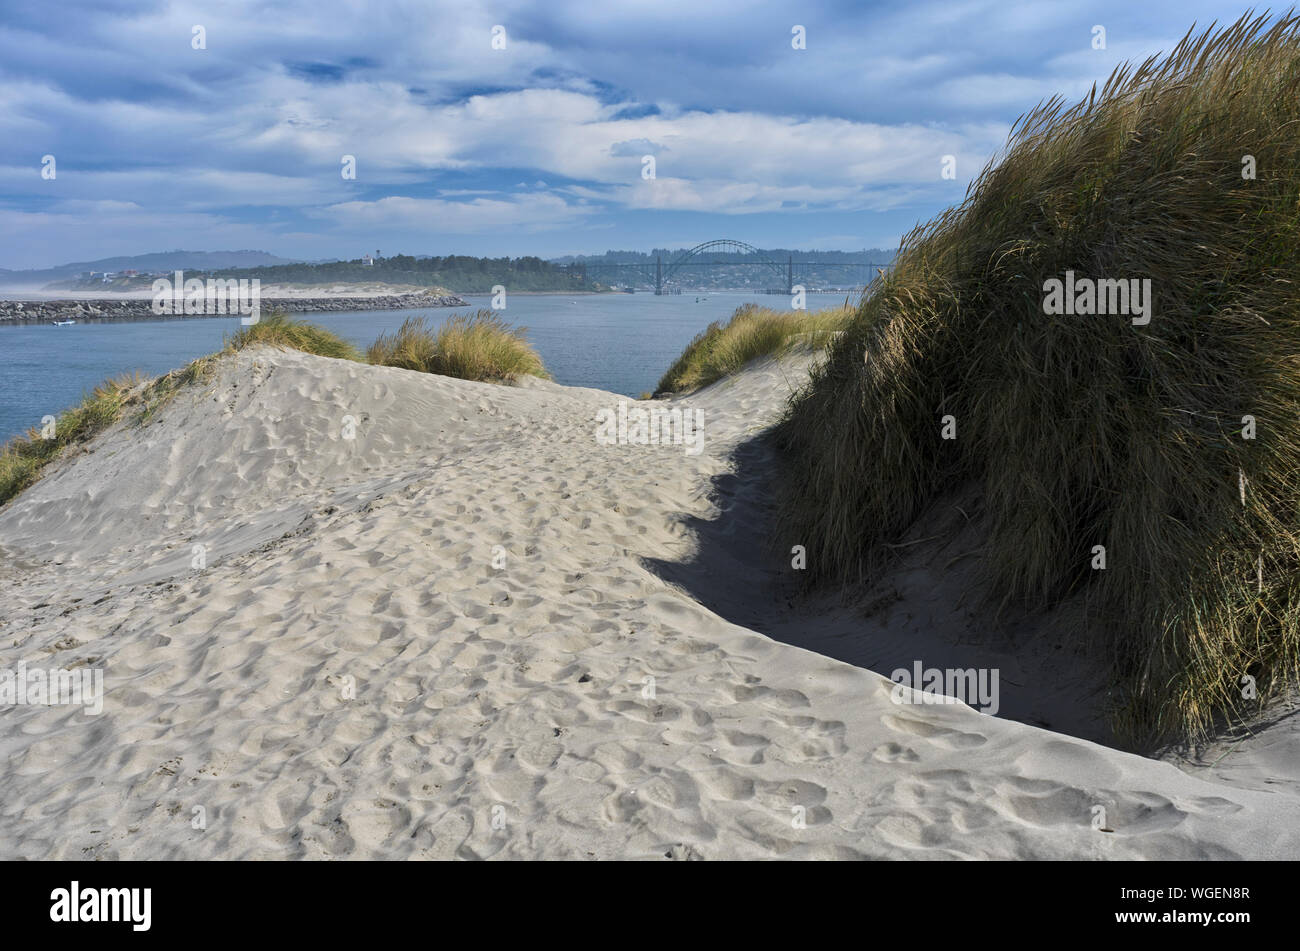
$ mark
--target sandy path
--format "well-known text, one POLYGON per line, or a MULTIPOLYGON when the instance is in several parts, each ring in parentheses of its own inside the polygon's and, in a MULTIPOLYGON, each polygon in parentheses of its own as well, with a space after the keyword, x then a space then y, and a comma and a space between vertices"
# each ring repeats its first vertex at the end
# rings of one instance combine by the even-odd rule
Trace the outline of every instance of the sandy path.
POLYGON ((896 705, 882 676, 738 627, 701 603, 689 589, 742 597, 766 571, 726 493, 736 469, 765 465, 761 452, 734 449, 775 414, 801 363, 767 364, 679 402, 705 411, 705 449, 597 445, 595 416, 621 397, 534 381, 520 387, 492 386, 260 349, 235 356, 208 387, 186 393, 144 430, 111 433, 0 512, 0 665, 103 666, 108 699, 96 718, 69 707, 9 707, 0 727, 0 858, 831 857, 1294 857, 1300 846, 1300 799, 1293 788, 1211 783, 1155 762, 959 706, 896 705), (1113 833, 1091 828, 1097 805, 1113 833))

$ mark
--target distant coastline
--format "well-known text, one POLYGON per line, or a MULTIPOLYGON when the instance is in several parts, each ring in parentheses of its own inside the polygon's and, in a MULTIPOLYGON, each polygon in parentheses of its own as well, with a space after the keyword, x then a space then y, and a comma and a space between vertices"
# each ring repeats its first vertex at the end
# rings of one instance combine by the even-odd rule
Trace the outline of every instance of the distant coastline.
MULTIPOLYGON (((229 314, 158 314, 154 312, 152 297, 120 297, 111 299, 0 300, 0 326, 29 326, 73 319, 79 323, 107 323, 169 319, 198 319, 233 316, 229 314)), ((317 312, 340 312, 469 306, 467 301, 455 294, 434 295, 419 293, 365 297, 351 296, 262 298, 261 307, 264 312, 281 311, 288 313, 317 312)))

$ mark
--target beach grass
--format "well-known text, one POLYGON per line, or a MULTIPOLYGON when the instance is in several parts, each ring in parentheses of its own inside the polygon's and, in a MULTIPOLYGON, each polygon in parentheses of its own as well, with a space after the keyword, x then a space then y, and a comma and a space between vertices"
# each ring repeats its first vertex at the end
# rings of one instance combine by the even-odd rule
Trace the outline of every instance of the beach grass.
POLYGON ((235 352, 251 346, 262 344, 280 348, 297 350, 319 356, 356 361, 361 359, 361 353, 350 343, 331 331, 306 321, 294 319, 281 312, 273 312, 260 319, 257 323, 243 327, 225 340, 226 352, 235 352))
POLYGON ((360 360, 360 353, 353 346, 327 330, 303 321, 293 320, 281 313, 274 313, 226 338, 223 351, 196 359, 185 366, 149 381, 137 375, 123 375, 104 381, 87 393, 79 404, 59 414, 51 431, 36 427, 0 446, 0 506, 6 503, 36 481, 46 467, 71 447, 86 442, 130 414, 130 422, 145 424, 183 388, 208 378, 221 357, 260 343, 324 356, 360 360))
POLYGON ((34 427, 23 436, 15 437, 0 447, 0 504, 4 504, 38 479, 42 470, 68 448, 86 442, 118 420, 131 393, 142 385, 135 376, 120 376, 101 383, 86 394, 79 404, 62 412, 49 427, 34 427))
POLYGON ((655 395, 682 392, 697 389, 736 372, 754 359, 783 352, 793 346, 801 344, 811 347, 825 346, 836 332, 842 329, 853 313, 848 307, 809 312, 800 310, 783 311, 748 303, 738 308, 727 322, 715 321, 693 339, 660 380, 655 395))
MULTIPOLYGON (((0 446, 0 506, 6 503, 38 480, 43 470, 70 447, 86 442, 121 419, 144 425, 181 390, 208 378, 222 357, 259 345, 296 350, 320 356, 357 361, 364 359, 362 353, 345 339, 320 326, 274 311, 224 339, 223 349, 150 381, 134 375, 113 378, 94 387, 78 405, 59 414, 49 438, 36 427, 0 446)), ((549 378, 538 356, 523 338, 523 329, 513 329, 489 310, 472 315, 456 315, 436 330, 430 330, 422 319, 408 319, 395 335, 382 335, 369 350, 370 362, 411 368, 466 379, 505 382, 524 374, 549 378)))
POLYGON ((523 376, 549 377, 541 358, 525 339, 525 328, 514 328, 492 310, 482 309, 473 314, 456 314, 437 327, 423 316, 408 318, 395 333, 381 335, 370 347, 365 357, 371 364, 401 368, 476 381, 509 382, 523 376))
POLYGON ((784 462, 779 498, 781 540, 806 546, 808 583, 855 588, 881 576, 896 545, 923 514, 960 486, 973 485, 982 493, 982 587, 993 606, 1043 610, 1070 603, 1084 612, 1079 637, 1114 673, 1113 727, 1136 746, 1202 736, 1259 714, 1263 701, 1300 682, 1300 181, 1300 18, 1247 17, 1228 27, 1188 34, 1169 56, 1118 68, 1105 85, 1071 107, 1056 97, 1017 121, 1005 150, 974 180, 963 202, 905 237, 891 273, 876 280, 775 432, 784 462), (1048 283, 1069 271, 1091 279, 1150 280, 1154 304, 1148 325, 1112 314, 1048 315, 1043 304, 1048 283))
POLYGON ((55 420, 52 428, 35 427, 0 446, 0 505, 5 504, 36 481, 48 465, 72 447, 85 443, 123 418, 143 426, 183 388, 202 381, 210 376, 221 354, 214 354, 193 360, 184 367, 152 379, 147 379, 138 374, 124 374, 102 382, 86 393, 79 404, 61 413, 55 420))

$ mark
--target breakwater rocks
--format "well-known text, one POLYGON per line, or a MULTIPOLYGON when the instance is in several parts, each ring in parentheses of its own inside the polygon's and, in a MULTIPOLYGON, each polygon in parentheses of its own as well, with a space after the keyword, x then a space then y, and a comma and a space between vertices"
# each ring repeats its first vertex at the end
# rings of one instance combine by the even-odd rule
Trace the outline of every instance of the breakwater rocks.
MULTIPOLYGON (((92 300, 0 301, 0 326, 33 325, 68 320, 85 323, 173 319, 180 317, 196 319, 237 316, 229 314, 198 314, 158 315, 153 312, 151 298, 140 299, 92 300)), ((466 306, 468 302, 454 295, 405 294, 370 297, 269 298, 260 300, 262 314, 280 311, 288 313, 387 310, 466 306)))

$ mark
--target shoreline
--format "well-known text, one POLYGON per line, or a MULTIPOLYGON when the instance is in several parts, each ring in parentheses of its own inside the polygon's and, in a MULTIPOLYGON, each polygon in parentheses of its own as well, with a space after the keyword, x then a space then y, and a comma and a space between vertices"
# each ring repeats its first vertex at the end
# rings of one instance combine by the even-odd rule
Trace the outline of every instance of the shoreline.
MULTIPOLYGON (((0 300, 0 326, 32 326, 51 323, 55 320, 73 320, 79 323, 111 323, 174 319, 199 319, 241 316, 237 313, 158 314, 153 311, 152 298, 126 298, 122 299, 56 299, 41 301, 0 300)), ((431 296, 411 294, 369 297, 269 298, 260 301, 263 311, 282 311, 286 313, 349 312, 470 306, 469 302, 457 295, 431 296)))

